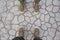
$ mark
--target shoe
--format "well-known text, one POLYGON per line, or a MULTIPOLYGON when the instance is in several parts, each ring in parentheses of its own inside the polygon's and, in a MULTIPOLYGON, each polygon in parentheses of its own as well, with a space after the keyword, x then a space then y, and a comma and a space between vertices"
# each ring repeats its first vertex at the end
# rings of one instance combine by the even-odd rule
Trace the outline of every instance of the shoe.
POLYGON ((42 40, 39 35, 40 35, 39 32, 40 34, 40 30, 37 28, 35 28, 34 33, 34 39, 32 40, 42 40))
POLYGON ((35 28, 34 33, 34 37, 39 37, 39 34, 40 32, 38 28, 35 28))
POLYGON ((18 31, 18 37, 13 38, 12 40, 25 40, 24 37, 24 29, 22 28, 21 27, 18 31))
POLYGON ((24 37, 24 29, 22 28, 21 27, 18 31, 19 38, 20 37, 24 37))

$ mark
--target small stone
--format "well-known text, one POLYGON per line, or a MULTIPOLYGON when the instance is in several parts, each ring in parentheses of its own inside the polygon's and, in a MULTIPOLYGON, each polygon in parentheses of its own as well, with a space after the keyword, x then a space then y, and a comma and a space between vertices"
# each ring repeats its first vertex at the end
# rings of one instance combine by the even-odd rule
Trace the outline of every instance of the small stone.
POLYGON ((16 25, 12 25, 12 29, 17 30, 22 26, 16 25))
POLYGON ((11 7, 13 8, 9 11, 14 13, 17 11, 18 11, 18 6, 13 6, 15 7, 11 7))
POLYGON ((57 22, 57 25, 60 26, 60 22, 57 22))
POLYGON ((52 23, 52 28, 57 28, 57 24, 55 22, 53 25, 52 23))
POLYGON ((28 32, 30 31, 25 31, 24 35, 25 33, 25 35, 26 40, 28 36, 28 32))
POLYGON ((50 18, 50 22, 51 24, 55 23, 55 19, 54 18, 50 18))
POLYGON ((10 30, 9 33, 11 35, 15 35, 16 31, 14 30, 10 30))
POLYGON ((37 13, 36 18, 40 18, 40 15, 42 14, 38 14, 37 13))
POLYGON ((20 22, 23 22, 24 20, 24 16, 22 15, 21 14, 18 18, 19 23, 20 22))
POLYGON ((48 14, 46 15, 45 16, 45 22, 48 22, 50 17, 48 14))
POLYGON ((45 24, 45 22, 41 22, 41 24, 45 24))
POLYGON ((8 32, 8 30, 4 28, 1 29, 1 32, 2 36, 5 32, 6 35, 8 32))
POLYGON ((60 7, 53 7, 53 12, 58 12, 59 8, 60 7))
POLYGON ((31 2, 26 4, 26 8, 32 8, 34 6, 32 4, 34 3, 31 2))
POLYGON ((15 15, 20 15, 21 14, 20 9, 19 11, 15 11, 14 14, 15 15))
POLYGON ((35 14, 35 18, 40 18, 40 13, 36 15, 35 14))
POLYGON ((31 21, 29 17, 25 17, 25 19, 28 23, 29 22, 31 21))
POLYGON ((6 11, 6 8, 4 7, 0 7, 0 14, 5 11, 6 11))
POLYGON ((46 8, 48 10, 46 11, 50 11, 48 12, 52 11, 53 6, 51 5, 46 8))
MULTIPOLYGON (((14 2, 13 1, 15 0, 8 0, 14 2)), ((6 1, 7 1, 7 0, 6 0, 6 1)))
POLYGON ((34 16, 30 18, 31 22, 29 23, 34 23, 35 19, 36 21, 36 16, 35 18, 34 16))
POLYGON ((46 40, 48 38, 44 37, 43 36, 42 40, 46 40))
POLYGON ((32 34, 29 30, 27 37, 27 40, 30 40, 32 38, 32 34))
POLYGON ((52 0, 46 0, 46 4, 47 6, 52 4, 52 0))
POLYGON ((44 35, 44 30, 40 29, 40 35, 38 36, 43 37, 44 35))
POLYGON ((48 14, 48 12, 46 10, 44 14, 48 14))
POLYGON ((26 11, 24 15, 30 17, 33 15, 28 11, 27 13, 26 11))
POLYGON ((19 17, 15 16, 12 22, 12 24, 18 24, 19 23, 17 19, 19 17))
POLYGON ((50 12, 49 11, 49 15, 52 17, 54 17, 54 13, 50 12))
POLYGON ((59 0, 53 0, 53 4, 58 6, 59 4, 59 0))
POLYGON ((12 20, 14 16, 13 13, 8 13, 6 19, 6 21, 11 21, 12 20))
POLYGON ((54 37, 54 36, 56 29, 51 28, 51 29, 48 30, 50 36, 53 37, 54 37))
POLYGON ((11 23, 11 21, 5 20, 5 23, 6 25, 10 25, 11 23))
POLYGON ((14 17, 14 14, 13 13, 9 13, 9 12, 5 15, 7 15, 5 21, 4 20, 5 24, 10 24, 14 17))
POLYGON ((40 12, 44 14, 47 14, 47 11, 44 9, 40 9, 40 12))
POLYGON ((15 5, 19 5, 21 3, 17 0, 15 0, 15 5))
POLYGON ((1 15, 2 19, 2 20, 4 23, 5 25, 5 21, 6 19, 7 13, 6 12, 1 15))
POLYGON ((45 9, 40 9, 41 14, 42 13, 45 13, 45 9))
POLYGON ((60 13, 60 10, 59 11, 60 13))
POLYGON ((56 17, 60 18, 58 17, 60 17, 60 13, 56 13, 56 17))
POLYGON ((2 6, 5 6, 6 4, 6 0, 0 0, 0 4, 1 2, 0 7, 2 6))
POLYGON ((5 25, 5 27, 8 31, 9 30, 11 29, 10 25, 5 25))
POLYGON ((25 21, 21 23, 19 24, 21 25, 27 25, 29 23, 25 21))
POLYGON ((60 21, 60 17, 58 18, 59 17, 55 17, 56 21, 60 21))
POLYGON ((9 9, 13 6, 13 2, 11 1, 7 1, 7 8, 9 9))
POLYGON ((41 5, 42 10, 43 9, 47 8, 46 7, 45 4, 41 5))
POLYGON ((47 27, 44 25, 43 25, 40 27, 44 30, 47 30, 47 27))
POLYGON ((1 13, 7 10, 6 7, 6 0, 0 0, 0 13, 1 13))
POLYGON ((0 19, 1 21, 1 16, 0 19))
POLYGON ((41 21, 44 21, 44 14, 41 14, 41 18, 40 16, 41 21))
POLYGON ((26 30, 30 30, 31 26, 31 24, 27 24, 24 28, 26 30))
POLYGON ((49 23, 45 23, 45 24, 47 27, 51 27, 51 24, 49 23))
POLYGON ((35 10, 33 8, 29 8, 28 11, 33 12, 35 10))
POLYGON ((15 36, 10 35, 9 38, 9 40, 12 40, 15 36))
POLYGON ((48 35, 48 31, 45 31, 44 36, 47 36, 48 35))
POLYGON ((51 36, 47 36, 47 40, 53 40, 51 36))
POLYGON ((55 40, 60 40, 60 31, 59 33, 57 30, 56 35, 54 39, 55 40))
POLYGON ((2 37, 1 40, 8 40, 6 38, 2 37))
POLYGON ((8 39, 9 35, 7 34, 1 34, 1 40, 3 38, 4 39, 8 39))
POLYGON ((45 4, 46 1, 45 0, 41 0, 39 3, 39 5, 45 4))
POLYGON ((36 20, 35 23, 36 24, 34 25, 41 26, 40 20, 36 20))
POLYGON ((59 32, 60 30, 60 25, 58 28, 59 32))
POLYGON ((1 30, 4 26, 3 22, 1 20, 0 22, 0 28, 1 30))

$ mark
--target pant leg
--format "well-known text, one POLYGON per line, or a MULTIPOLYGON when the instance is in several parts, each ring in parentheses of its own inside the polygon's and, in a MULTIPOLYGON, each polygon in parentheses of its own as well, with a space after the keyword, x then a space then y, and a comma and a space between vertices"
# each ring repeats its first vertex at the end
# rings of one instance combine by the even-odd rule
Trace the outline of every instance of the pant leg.
POLYGON ((11 40, 26 40, 22 37, 16 37, 11 40))
POLYGON ((32 39, 35 40, 42 40, 42 39, 35 37, 37 38, 32 39))

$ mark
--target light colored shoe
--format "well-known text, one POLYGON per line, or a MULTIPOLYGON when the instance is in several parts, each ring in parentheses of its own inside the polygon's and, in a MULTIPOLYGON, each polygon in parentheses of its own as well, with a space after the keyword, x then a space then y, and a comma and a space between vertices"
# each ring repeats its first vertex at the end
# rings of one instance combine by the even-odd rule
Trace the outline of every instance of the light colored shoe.
POLYGON ((34 33, 34 37, 39 37, 40 30, 37 28, 35 28, 34 33))
POLYGON ((24 29, 22 28, 21 27, 18 31, 19 38, 20 37, 24 37, 24 29))

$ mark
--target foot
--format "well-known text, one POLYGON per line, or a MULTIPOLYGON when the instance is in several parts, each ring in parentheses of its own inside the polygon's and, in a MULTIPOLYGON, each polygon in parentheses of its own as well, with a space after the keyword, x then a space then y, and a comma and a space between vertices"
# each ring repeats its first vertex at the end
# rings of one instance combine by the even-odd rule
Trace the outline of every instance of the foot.
POLYGON ((34 37, 39 37, 39 34, 40 32, 38 28, 35 28, 34 33, 34 37))
POLYGON ((24 29, 22 28, 21 27, 18 31, 19 38, 20 37, 24 37, 24 29))

